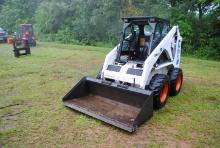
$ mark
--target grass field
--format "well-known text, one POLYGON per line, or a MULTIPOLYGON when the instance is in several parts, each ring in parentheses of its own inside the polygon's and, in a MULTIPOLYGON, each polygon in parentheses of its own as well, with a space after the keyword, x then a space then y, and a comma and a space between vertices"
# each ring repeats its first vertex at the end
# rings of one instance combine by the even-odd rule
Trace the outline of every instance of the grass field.
POLYGON ((100 67, 109 48, 69 45, 46 43, 40 43, 36 48, 32 48, 32 55, 18 58, 14 58, 11 46, 0 44, 0 145, 4 147, 22 147, 106 147, 181 147, 189 148, 192 147, 212 147, 220 148, 220 62, 201 60, 185 57, 182 58, 182 67, 184 74, 184 83, 181 93, 176 97, 170 98, 165 107, 161 110, 154 112, 154 117, 141 126, 134 134, 130 134, 102 122, 70 110, 64 107, 61 101, 62 98, 80 78, 87 75, 91 76, 95 76, 100 67))

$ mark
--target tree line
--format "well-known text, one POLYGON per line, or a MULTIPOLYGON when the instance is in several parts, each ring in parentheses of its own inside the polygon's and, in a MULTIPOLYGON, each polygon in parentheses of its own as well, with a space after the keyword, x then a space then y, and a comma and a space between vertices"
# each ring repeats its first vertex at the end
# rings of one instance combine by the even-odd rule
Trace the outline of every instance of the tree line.
POLYGON ((195 55, 201 57, 220 60, 220 41, 219 37, 220 27, 220 0, 61 0, 0 0, 0 27, 6 28, 11 33, 15 31, 18 24, 27 23, 33 23, 38 40, 47 41, 56 41, 64 43, 68 43, 94 45, 104 44, 113 45, 117 43, 122 27, 121 17, 126 16, 155 16, 164 18, 170 20, 171 25, 179 25, 184 42, 184 54, 195 55))

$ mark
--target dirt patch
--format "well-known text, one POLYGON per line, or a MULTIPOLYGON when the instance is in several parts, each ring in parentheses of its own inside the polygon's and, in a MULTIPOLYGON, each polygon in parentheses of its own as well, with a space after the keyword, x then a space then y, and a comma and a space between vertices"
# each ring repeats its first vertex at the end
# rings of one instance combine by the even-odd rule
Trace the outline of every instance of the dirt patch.
POLYGON ((1 124, 0 125, 0 131, 2 131, 10 129, 16 128, 17 122, 18 119, 20 115, 24 113, 27 110, 22 109, 25 105, 26 104, 22 104, 16 103, 18 104, 12 104, 4 106, 2 106, 0 112, 1 110, 0 114, 1 112, 0 120, 1 124))
MULTIPOLYGON (((192 146, 191 142, 187 141, 179 141, 178 144, 179 142, 179 147, 182 148, 191 148, 192 146)), ((178 146, 178 145, 177 144, 177 146, 178 146)))
POLYGON ((1 122, 0 127, 0 131, 2 131, 15 128, 16 126, 17 116, 15 115, 13 116, 9 116, 1 117, 1 121, 0 122, 1 122))
POLYGON ((212 101, 218 101, 218 99, 214 96, 209 96, 205 99, 212 101))
POLYGON ((213 82, 203 79, 196 78, 192 77, 184 77, 184 82, 185 80, 191 82, 189 83, 197 84, 201 84, 207 86, 213 86, 211 87, 215 86, 220 87, 220 83, 213 82))
POLYGON ((11 104, 9 105, 0 107, 0 109, 4 109, 10 107, 21 105, 23 104, 11 104))
POLYGON ((176 124, 184 124, 185 123, 190 124, 191 123, 191 119, 189 117, 185 116, 178 116, 176 120, 176 124))
POLYGON ((193 146, 190 141, 176 141, 174 138, 173 141, 169 141, 166 147, 169 148, 192 148, 193 146))
MULTIPOLYGON (((104 123, 101 127, 88 128, 81 130, 72 131, 68 131, 68 133, 65 133, 65 136, 72 137, 77 137, 78 140, 90 143, 92 143, 92 147, 142 147, 157 146, 168 147, 166 148, 173 147, 188 148, 193 147, 193 145, 192 141, 188 140, 181 140, 176 138, 177 133, 176 124, 181 124, 190 123, 191 121, 189 117, 182 117, 176 118, 175 125, 167 126, 162 126, 159 124, 157 124, 151 120, 139 127, 135 133, 131 134, 117 128, 115 128, 109 125, 104 123)), ((85 146, 84 144, 80 144, 80 146, 85 146)))

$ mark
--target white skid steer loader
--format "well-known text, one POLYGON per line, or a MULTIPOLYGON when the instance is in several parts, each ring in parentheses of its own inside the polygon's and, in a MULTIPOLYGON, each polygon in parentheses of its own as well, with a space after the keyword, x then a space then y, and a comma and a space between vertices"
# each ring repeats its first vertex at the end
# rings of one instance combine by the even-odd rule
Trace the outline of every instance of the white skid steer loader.
POLYGON ((182 37, 181 38, 178 26, 170 27, 169 21, 155 17, 137 16, 139 17, 128 17, 122 18, 124 24, 122 36, 119 44, 111 51, 107 54, 102 68, 96 78, 85 77, 73 87, 73 88, 63 99, 64 105, 78 111, 130 132, 135 131, 138 126, 148 119, 153 116, 153 109, 160 109, 166 104, 168 97, 177 95, 180 91, 183 80, 183 74, 180 68, 180 61, 182 37))

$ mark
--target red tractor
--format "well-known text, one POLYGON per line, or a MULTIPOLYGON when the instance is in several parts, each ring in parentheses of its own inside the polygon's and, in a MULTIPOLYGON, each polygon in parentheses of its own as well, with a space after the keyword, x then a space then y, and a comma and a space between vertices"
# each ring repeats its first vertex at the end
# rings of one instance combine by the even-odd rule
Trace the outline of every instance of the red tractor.
POLYGON ((15 57, 19 57, 20 55, 24 55, 31 54, 30 47, 31 46, 36 46, 36 41, 35 36, 33 31, 33 27, 32 24, 20 24, 18 28, 18 32, 15 33, 14 36, 13 42, 14 52, 15 57))

